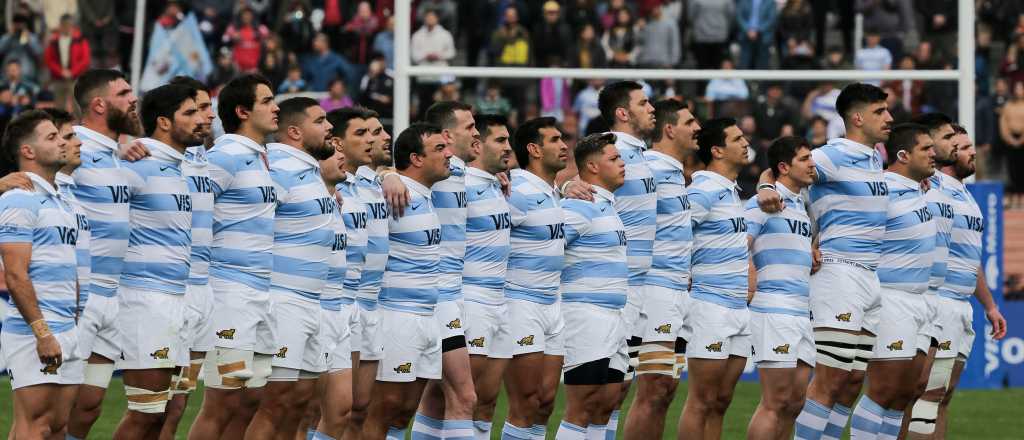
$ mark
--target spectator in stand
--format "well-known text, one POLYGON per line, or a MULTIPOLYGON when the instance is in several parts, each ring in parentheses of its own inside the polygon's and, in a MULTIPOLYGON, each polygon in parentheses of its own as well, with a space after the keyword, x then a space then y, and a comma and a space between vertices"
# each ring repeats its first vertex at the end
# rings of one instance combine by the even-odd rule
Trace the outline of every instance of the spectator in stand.
MULTIPOLYGON (((866 44, 856 54, 854 64, 858 70, 867 71, 879 71, 890 70, 892 63, 892 54, 884 47, 880 45, 881 37, 878 31, 874 30, 869 30, 866 34, 865 40, 866 44)), ((865 81, 876 86, 880 85, 880 80, 865 81)))
POLYGON ((115 20, 115 0, 90 0, 87 7, 80 8, 81 20, 80 25, 82 33, 87 40, 92 54, 91 59, 92 67, 101 68, 107 68, 119 64, 117 58, 117 24, 115 20))
POLYGON ((853 55, 854 5, 853 0, 810 0, 812 3, 812 10, 814 15, 815 25, 816 53, 824 53, 826 48, 827 34, 829 30, 827 26, 827 16, 830 12, 838 17, 839 21, 839 28, 842 33, 841 41, 843 45, 840 49, 844 55, 853 55))
POLYGON ((457 34, 457 26, 456 13, 457 9, 456 4, 453 0, 420 0, 416 8, 417 18, 421 21, 425 20, 426 11, 434 11, 437 15, 438 21, 440 25, 454 34, 457 34))
POLYGON ((576 96, 574 100, 573 109, 578 116, 579 121, 578 133, 587 133, 587 128, 593 119, 601 119, 601 112, 599 106, 599 94, 604 85, 604 80, 600 79, 590 79, 587 83, 587 87, 581 90, 576 96))
MULTIPOLYGON (((691 27, 691 33, 693 41, 692 50, 699 69, 715 69, 719 67, 726 56, 729 41, 730 31, 735 15, 735 5, 733 0, 692 0, 688 5, 688 21, 691 27)), ((701 94, 706 83, 702 81, 697 89, 701 94)))
POLYGON ((958 0, 914 0, 914 6, 923 21, 923 28, 921 34, 922 39, 931 43, 935 52, 942 58, 948 57, 955 58, 957 54, 955 50, 958 26, 958 0))
POLYGON ((829 140, 828 133, 828 121, 824 118, 820 116, 814 116, 811 120, 809 126, 808 131, 805 137, 807 138, 812 147, 812 149, 820 147, 826 144, 829 140))
POLYGON ((738 0, 736 6, 736 21, 740 32, 739 41, 741 51, 739 67, 743 69, 769 69, 769 50, 774 41, 774 35, 777 19, 777 9, 774 0, 738 0))
POLYGON ((78 77, 90 67, 90 45, 75 25, 72 15, 64 15, 61 19, 59 28, 53 32, 48 41, 44 53, 44 58, 50 73, 52 90, 59 108, 68 111, 73 111, 73 86, 78 77))
POLYGON ((885 84, 882 84, 882 90, 887 93, 887 101, 888 109, 893 119, 892 125, 908 122, 911 122, 912 117, 911 113, 907 111, 902 102, 902 96, 893 89, 885 84))
POLYGON ((323 8, 324 14, 321 26, 320 31, 331 38, 329 42, 332 47, 341 47, 344 42, 342 38, 343 33, 342 30, 343 23, 342 0, 323 0, 323 8))
POLYGON ((809 119, 817 116, 821 117, 827 121, 827 136, 829 139, 842 136, 845 132, 845 127, 842 120, 836 109, 836 102, 840 93, 840 89, 834 87, 834 83, 830 82, 824 82, 818 87, 812 90, 806 97, 801 108, 801 113, 805 119, 809 119))
POLYGON ((0 83, 0 134, 4 131, 10 119, 20 111, 20 107, 17 107, 10 90, 6 84, 0 83))
POLYGON ((575 42, 576 48, 570 52, 572 59, 572 67, 585 68, 602 68, 607 67, 607 60, 604 49, 601 44, 596 35, 594 25, 588 23, 583 26, 575 42))
POLYGON ((39 91, 38 85, 24 77, 19 61, 13 60, 5 64, 3 83, 11 92, 13 101, 15 105, 22 108, 29 107, 35 102, 36 95, 39 91))
MULTIPOLYGON (((764 94, 758 97, 757 102, 752 113, 757 127, 756 137, 768 143, 781 136, 794 135, 800 122, 799 111, 796 104, 790 100, 784 95, 782 85, 778 83, 769 83, 764 94)), ((768 145, 759 145, 760 148, 768 145)))
POLYGON ((22 75, 27 79, 34 80, 38 79, 38 73, 37 64, 43 52, 39 37, 31 31, 30 25, 32 18, 26 15, 18 14, 13 17, 12 24, 7 33, 0 38, 0 54, 3 58, 3 64, 7 65, 10 61, 17 61, 21 68, 22 75))
POLYGON ((1009 80, 1010 83, 1024 81, 1024 33, 1019 33, 1014 36, 1013 43, 1007 48, 1005 57, 1002 64, 1001 71, 1001 75, 1009 80))
POLYGON ((675 21, 665 15, 661 4, 655 4, 650 11, 650 16, 641 33, 641 45, 638 62, 641 67, 650 68, 669 69, 675 67, 680 61, 682 52, 679 29, 675 21))
POLYGON ((217 55, 215 67, 211 74, 207 79, 207 84, 211 90, 220 90, 218 89, 239 74, 234 64, 231 50, 226 47, 222 47, 217 55))
POLYGON ((345 31, 353 34, 356 38, 356 47, 354 51, 355 57, 353 61, 357 64, 363 65, 368 64, 371 48, 372 39, 380 28, 380 21, 374 14, 368 1, 362 1, 358 3, 356 15, 344 26, 345 31))
POLYGON ((928 70, 929 69, 937 69, 941 68, 941 63, 934 53, 932 43, 925 41, 920 41, 913 55, 918 69, 928 70))
POLYGON ((864 15, 863 26, 865 30, 879 32, 881 39, 879 44, 889 50, 893 59, 900 59, 904 52, 904 41, 908 32, 915 29, 915 21, 910 0, 856 0, 856 11, 864 15))
POLYGON ((271 34, 263 44, 259 66, 260 73, 269 80, 275 86, 281 84, 288 72, 288 66, 294 63, 282 47, 281 39, 276 35, 271 34))
POLYGON ((442 78, 440 86, 432 98, 434 102, 453 101, 461 101, 461 88, 459 83, 454 76, 447 76, 442 78))
MULTIPOLYGON (((714 78, 708 83, 705 96, 708 101, 717 101, 746 100, 749 96, 749 91, 745 81, 737 78, 714 78)), ((722 61, 720 68, 723 70, 734 70, 734 65, 731 59, 727 58, 722 61)))
MULTIPOLYGON (((606 32, 616 25, 618 20, 618 12, 623 9, 629 9, 629 5, 627 5, 625 0, 610 0, 602 12, 602 6, 600 2, 596 8, 600 15, 600 22, 603 30, 606 32)), ((633 15, 632 10, 629 10, 631 16, 633 15)))
POLYGON ((574 34, 579 34, 587 24, 595 27, 600 26, 600 19, 596 11, 595 0, 568 0, 565 9, 566 11, 564 15, 574 34))
POLYGON ((790 55, 790 48, 805 45, 810 46, 811 37, 814 24, 813 12, 808 0, 787 0, 778 15, 778 24, 776 28, 780 58, 784 58, 790 55))
MULTIPOLYGON (((912 114, 917 114, 921 112, 920 108, 922 95, 924 88, 924 81, 920 80, 915 80, 906 79, 902 80, 893 80, 882 82, 883 87, 890 88, 896 94, 900 95, 900 102, 904 110, 912 114)), ((899 62, 898 68, 901 70, 915 70, 915 59, 910 55, 905 55, 899 62)))
POLYGON ((386 61, 383 55, 376 54, 370 62, 367 73, 363 78, 361 82, 360 93, 360 103, 365 107, 375 111, 384 118, 389 118, 393 115, 392 100, 394 83, 393 79, 388 73, 385 65, 386 61))
POLYGON ((249 5, 240 9, 237 21, 228 27, 223 38, 223 43, 232 47, 235 63, 241 73, 254 73, 258 71, 262 41, 269 36, 269 30, 263 25, 257 22, 254 10, 249 5))
POLYGON ((833 46, 828 48, 822 63, 822 68, 829 70, 847 70, 852 68, 852 67, 845 54, 841 46, 833 46))
POLYGON ((1003 107, 1000 114, 999 127, 1000 138, 1007 148, 1006 152, 1007 164, 1013 195, 1010 200, 1013 207, 1020 207, 1024 193, 1024 82, 1014 82, 1012 86, 1012 94, 1010 99, 1003 107))
POLYGON ((304 54, 309 52, 314 37, 316 32, 310 19, 310 14, 308 10, 301 0, 292 0, 287 13, 282 17, 277 31, 280 35, 285 50, 297 54, 304 54))
POLYGON ((277 89, 277 94, 294 93, 303 92, 307 90, 307 83, 302 77, 302 72, 300 67, 296 65, 292 65, 288 69, 287 77, 281 82, 277 89))
MULTIPOLYGON (((531 65, 530 37, 528 31, 520 24, 518 9, 513 5, 504 10, 504 21, 492 35, 491 40, 491 49, 496 65, 502 67, 526 67, 531 65)), ((502 80, 503 86, 503 94, 508 97, 514 108, 522 108, 526 104, 527 88, 532 86, 536 82, 513 79, 502 80)))
MULTIPOLYGON (((570 112, 572 108, 571 80, 567 78, 553 77, 541 78, 539 82, 540 111, 541 116, 548 116, 553 117, 560 122, 563 120, 565 113, 570 112)), ((556 68, 562 66, 561 60, 553 57, 551 57, 546 64, 546 67, 556 68)))
POLYGON ((602 45, 605 51, 606 57, 610 60, 609 67, 632 67, 635 63, 636 57, 639 52, 640 48, 631 13, 628 8, 623 7, 616 10, 615 17, 616 17, 614 25, 606 31, 601 40, 602 45))
POLYGON ((352 107, 354 104, 353 100, 348 96, 346 84, 341 78, 336 78, 330 82, 328 90, 328 96, 323 98, 319 102, 320 106, 327 112, 341 108, 352 107))
MULTIPOLYGON (((448 66, 450 61, 456 56, 456 50, 454 40, 451 33, 440 25, 437 12, 428 10, 423 14, 423 25, 411 36, 410 53, 412 63, 416 65, 437 66, 448 66)), ((440 83, 440 77, 418 77, 416 83, 419 106, 418 114, 423 115, 428 107, 432 104, 432 98, 440 83)))
POLYGON ((511 105, 507 99, 501 95, 501 85, 494 81, 489 81, 486 86, 486 90, 483 96, 476 101, 475 109, 478 114, 491 114, 509 117, 512 111, 511 105))
POLYGON ((198 12, 197 18, 201 38, 212 55, 220 49, 223 34, 231 15, 229 6, 225 12, 220 6, 223 0, 199 0, 194 5, 198 12))
POLYGON ((569 59, 568 49, 572 46, 567 43, 572 41, 572 34, 568 26, 561 18, 561 9, 557 1, 549 0, 543 4, 543 20, 534 27, 532 34, 533 39, 532 46, 534 50, 534 60, 548 60, 551 56, 561 60, 569 59))
POLYGON ((359 78, 352 78, 355 74, 354 67, 341 55, 331 50, 328 38, 324 33, 318 33, 313 39, 313 52, 307 56, 302 65, 303 69, 303 75, 311 91, 326 91, 331 82, 336 79, 341 79, 348 83, 356 83, 359 78))
POLYGON ((374 38, 372 47, 373 51, 380 54, 384 57, 387 69, 394 69, 394 16, 389 16, 386 20, 384 29, 377 33, 374 38))

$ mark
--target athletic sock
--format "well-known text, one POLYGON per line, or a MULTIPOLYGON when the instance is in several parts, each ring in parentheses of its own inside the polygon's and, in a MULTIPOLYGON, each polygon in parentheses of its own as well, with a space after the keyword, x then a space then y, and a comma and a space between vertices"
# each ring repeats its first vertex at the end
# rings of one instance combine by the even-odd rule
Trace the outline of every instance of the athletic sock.
POLYGON ((795 423, 795 440, 820 440, 829 422, 829 415, 831 411, 823 405, 811 399, 807 399, 804 406, 795 423))
POLYGON ((386 435, 386 440, 404 440, 405 436, 405 429, 401 428, 393 427, 389 427, 388 431, 386 435))
POLYGON ((894 410, 886 410, 883 415, 883 423, 879 432, 878 439, 883 440, 897 440, 903 420, 904 413, 902 411, 894 410))
POLYGON ((591 424, 587 426, 586 435, 586 440, 605 440, 608 426, 606 425, 599 425, 591 424))
POLYGON ((503 424, 501 439, 504 440, 532 440, 534 437, 531 428, 524 428, 516 427, 507 421, 503 424))
POLYGON ((308 437, 309 439, 314 440, 337 440, 332 437, 318 431, 312 430, 314 431, 310 431, 312 437, 308 437))
MULTIPOLYGON (((490 440, 491 433, 492 427, 492 422, 486 421, 472 421, 473 429, 473 439, 478 440, 490 440)), ((449 438, 455 438, 446 435, 446 439, 449 438)))
POLYGON ((312 429, 308 429, 307 432, 306 436, 306 440, 315 440, 316 438, 316 430, 312 429))
POLYGON ((443 438, 443 422, 416 412, 412 426, 411 440, 439 440, 443 438))
POLYGON ((884 409, 866 395, 863 395, 854 410, 851 425, 851 440, 868 440, 877 438, 883 421, 884 409))
POLYGON ((587 429, 570 423, 563 420, 560 424, 555 437, 559 440, 587 440, 586 435, 587 429))
POLYGON ((83 440, 69 434, 65 434, 65 440, 83 440))
POLYGON ((545 440, 546 436, 547 426, 539 424, 535 424, 530 428, 530 432, 533 440, 545 440))
POLYGON ((619 416, 620 410, 614 410, 611 414, 608 422, 606 426, 605 440, 615 440, 616 438, 619 416))
POLYGON ((848 407, 838 403, 835 403, 832 408, 829 416, 828 423, 821 437, 822 440, 839 440, 841 437, 851 414, 851 409, 848 407))
POLYGON ((444 420, 442 423, 442 438, 454 440, 474 440, 475 436, 474 422, 471 420, 444 420))

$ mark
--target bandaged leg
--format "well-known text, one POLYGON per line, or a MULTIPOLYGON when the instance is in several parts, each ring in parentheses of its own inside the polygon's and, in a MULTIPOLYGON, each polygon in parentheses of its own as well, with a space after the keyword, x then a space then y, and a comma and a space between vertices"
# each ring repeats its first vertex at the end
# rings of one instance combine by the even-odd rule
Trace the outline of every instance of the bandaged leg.
POLYGON ((636 375, 654 374, 672 376, 675 370, 676 356, 673 349, 665 347, 659 344, 644 344, 639 347, 638 362, 636 367, 636 375))
POLYGON ((105 389, 108 387, 115 369, 115 365, 112 363, 101 363, 97 364, 89 363, 85 365, 84 374, 84 379, 83 384, 105 389))
MULTIPOLYGON (((939 401, 934 402, 919 398, 914 405, 912 411, 912 418, 909 425, 909 431, 920 434, 929 435, 934 432, 939 406, 939 401)), ((951 377, 954 363, 954 359, 951 358, 947 359, 936 359, 930 372, 926 392, 939 389, 944 389, 948 387, 951 377)))
POLYGON ((170 395, 170 390, 154 391, 144 389, 131 386, 125 385, 125 392, 127 403, 127 409, 129 410, 147 414, 159 414, 164 412, 170 395))
POLYGON ((823 329, 814 331, 815 344, 817 352, 816 362, 826 366, 847 371, 852 371, 854 364, 854 359, 858 354, 857 347, 861 337, 860 335, 831 330, 823 329))
POLYGON ((249 350, 242 350, 227 348, 217 348, 214 357, 206 362, 205 375, 205 382, 206 386, 217 389, 239 389, 246 385, 247 381, 254 377, 254 352, 249 350))

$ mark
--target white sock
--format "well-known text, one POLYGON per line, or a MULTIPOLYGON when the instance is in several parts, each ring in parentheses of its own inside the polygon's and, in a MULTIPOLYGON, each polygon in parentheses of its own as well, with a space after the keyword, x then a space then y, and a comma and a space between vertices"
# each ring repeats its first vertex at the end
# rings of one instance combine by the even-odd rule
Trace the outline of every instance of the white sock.
POLYGON ((837 403, 833 405, 830 413, 828 423, 821 437, 822 440, 839 440, 841 437, 851 414, 851 409, 841 404, 837 403))
POLYGON ((882 424, 884 409, 866 395, 863 395, 854 410, 851 422, 851 440, 870 440, 877 439, 882 424))
POLYGON ((474 422, 471 420, 444 420, 442 423, 443 427, 442 438, 454 440, 474 440, 475 436, 474 429, 474 422))
POLYGON ((587 429, 570 423, 563 420, 560 424, 556 435, 556 439, 561 440, 587 440, 586 435, 587 429))
POLYGON ((811 399, 807 399, 803 408, 796 420, 794 431, 795 435, 795 440, 820 440, 828 424, 831 410, 825 407, 821 404, 811 399))
POLYGON ((441 440, 443 437, 443 425, 441 421, 416 412, 412 426, 411 440, 441 440))
POLYGON ((532 440, 534 436, 531 428, 523 428, 517 427, 507 421, 506 421, 502 427, 501 440, 532 440))
POLYGON ((619 416, 620 410, 614 410, 611 414, 608 422, 605 437, 606 440, 616 440, 617 429, 618 425, 619 416))
MULTIPOLYGON (((492 422, 482 421, 473 421, 473 438, 476 440, 490 440, 492 426, 492 422)), ((446 439, 451 438, 460 438, 458 437, 454 437, 446 436, 446 439)))
POLYGON ((599 425, 591 424, 587 426, 586 435, 586 440, 605 440, 606 436, 607 429, 607 425, 599 425))
POLYGON ((547 427, 544 425, 539 424, 535 424, 530 428, 530 432, 533 440, 545 440, 547 427))
POLYGON ((405 436, 405 429, 401 428, 393 427, 389 427, 388 431, 386 435, 386 440, 404 440, 405 436))
POLYGON ((883 415, 883 423, 879 432, 878 439, 883 440, 897 440, 903 420, 904 413, 902 411, 894 410, 886 410, 883 415))

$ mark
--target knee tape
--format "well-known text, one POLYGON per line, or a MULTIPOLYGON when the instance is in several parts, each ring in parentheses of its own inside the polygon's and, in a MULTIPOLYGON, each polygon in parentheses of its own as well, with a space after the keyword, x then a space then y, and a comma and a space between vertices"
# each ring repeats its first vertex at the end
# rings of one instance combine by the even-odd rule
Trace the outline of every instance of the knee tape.
POLYGON ((638 362, 636 368, 636 374, 641 375, 654 374, 670 376, 674 375, 675 365, 675 354, 673 349, 657 344, 644 344, 639 347, 638 356, 638 362))
POLYGON ((939 402, 932 402, 918 399, 912 409, 912 418, 907 429, 911 432, 924 435, 929 435, 934 433, 937 416, 939 406, 939 402))
POLYGON ((868 362, 875 356, 873 352, 876 336, 870 335, 861 335, 859 338, 857 348, 852 366, 852 369, 858 371, 866 371, 868 362))
POLYGON ((188 393, 188 380, 187 376, 188 372, 188 367, 182 367, 180 372, 175 372, 171 377, 171 396, 180 395, 188 393))
POLYGON ((265 386, 273 371, 272 364, 273 355, 267 354, 260 354, 258 353, 254 355, 253 366, 253 371, 254 373, 251 379, 246 383, 246 387, 251 388, 259 388, 265 386))
POLYGON ((252 378, 254 374, 253 359, 254 355, 252 351, 227 348, 218 348, 212 362, 207 362, 205 366, 206 374, 206 386, 217 389, 239 389, 246 385, 247 381, 252 378))
POLYGON ((268 381, 273 382, 295 382, 299 380, 300 375, 300 371, 299 369, 284 367, 272 367, 270 376, 268 377, 268 381))
POLYGON ((125 392, 128 410, 149 414, 157 414, 165 412, 167 401, 169 400, 170 390, 154 391, 144 389, 125 385, 125 392))
POLYGON ((816 362, 823 365, 848 371, 852 370, 855 356, 857 355, 857 346, 860 339, 859 335, 842 332, 827 330, 814 330, 815 345, 817 353, 816 362))
POLYGON ((936 359, 933 363, 930 373, 926 390, 943 389, 947 388, 950 382, 955 361, 951 358, 947 359, 936 359))
POLYGON ((97 387, 105 389, 108 387, 115 369, 115 365, 111 363, 106 363, 98 364, 88 363, 85 367, 83 384, 97 387))
MULTIPOLYGON (((190 360, 190 364, 188 370, 187 378, 189 382, 189 391, 195 390, 198 384, 198 380, 200 371, 205 360, 205 356, 190 360)), ((184 371, 183 374, 184 377, 184 371)))

